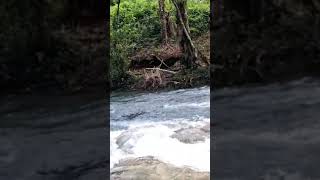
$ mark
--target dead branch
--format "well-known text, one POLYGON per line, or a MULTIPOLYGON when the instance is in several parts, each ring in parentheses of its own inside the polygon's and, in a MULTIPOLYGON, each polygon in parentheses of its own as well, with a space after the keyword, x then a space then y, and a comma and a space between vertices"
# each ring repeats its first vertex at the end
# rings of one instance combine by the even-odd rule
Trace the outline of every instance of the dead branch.
POLYGON ((165 63, 164 63, 163 59, 159 58, 161 57, 155 56, 157 60, 158 60, 162 63, 158 66, 160 68, 163 63, 167 68, 171 68, 165 63))
POLYGON ((178 73, 173 71, 157 68, 144 68, 147 70, 157 70, 170 73, 174 74, 178 73))

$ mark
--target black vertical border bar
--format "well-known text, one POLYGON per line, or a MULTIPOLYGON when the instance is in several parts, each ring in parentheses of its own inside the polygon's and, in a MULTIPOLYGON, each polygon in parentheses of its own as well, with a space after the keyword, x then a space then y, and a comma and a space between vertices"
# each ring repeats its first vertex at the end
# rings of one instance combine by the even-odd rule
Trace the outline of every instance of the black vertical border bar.
MULTIPOLYGON (((107 64, 106 67, 106 102, 107 100, 106 107, 106 132, 107 136, 106 143, 107 141, 106 151, 107 161, 106 166, 107 170, 107 175, 106 179, 110 179, 110 95, 111 91, 110 84, 110 1, 112 0, 108 0, 105 2, 104 0, 103 3, 105 8, 106 16, 106 22, 105 20, 106 26, 106 51, 107 57, 105 60, 107 64)), ((105 142, 100 142, 103 143, 105 142)))
POLYGON ((213 47, 214 41, 213 25, 214 15, 213 17, 214 11, 213 13, 214 7, 214 1, 217 1, 215 0, 210 0, 210 18, 209 22, 210 36, 210 64, 209 68, 210 78, 210 179, 213 179, 214 173, 214 166, 213 162, 214 154, 214 131, 213 132, 214 118, 213 116, 214 112, 213 100, 214 94, 214 79, 212 75, 213 73, 213 68, 212 66, 214 58, 214 45, 213 47))

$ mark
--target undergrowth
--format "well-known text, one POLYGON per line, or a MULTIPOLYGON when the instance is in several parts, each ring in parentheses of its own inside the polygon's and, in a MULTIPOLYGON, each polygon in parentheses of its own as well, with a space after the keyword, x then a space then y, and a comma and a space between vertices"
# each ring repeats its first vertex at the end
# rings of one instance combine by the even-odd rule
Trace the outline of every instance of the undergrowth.
MULTIPOLYGON (((119 16, 117 16, 118 8, 116 3, 111 6, 111 57, 111 81, 114 87, 124 83, 122 81, 128 78, 126 71, 128 70, 129 58, 136 51, 144 47, 155 47, 160 44, 161 27, 158 12, 158 0, 125 0, 120 3, 119 16)), ((209 0, 188 0, 188 12, 190 29, 192 37, 196 37, 208 31, 210 6, 209 5, 209 0)), ((172 22, 176 22, 175 15, 176 13, 171 1, 166 1, 166 11, 170 13, 170 18, 172 22)))

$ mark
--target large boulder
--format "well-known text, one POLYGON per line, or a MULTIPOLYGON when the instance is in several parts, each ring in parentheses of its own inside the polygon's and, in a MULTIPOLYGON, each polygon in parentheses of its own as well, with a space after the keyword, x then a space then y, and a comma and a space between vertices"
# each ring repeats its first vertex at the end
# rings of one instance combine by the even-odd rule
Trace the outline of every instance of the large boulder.
POLYGON ((209 123, 204 126, 200 127, 195 127, 183 128, 176 131, 175 132, 175 133, 170 137, 175 138, 184 143, 187 143, 192 144, 200 142, 204 142, 206 138, 210 138, 210 125, 209 123))
POLYGON ((146 156, 148 157, 133 158, 122 160, 112 168, 110 172, 111 180, 172 180, 170 179, 181 180, 189 179, 196 180, 210 180, 209 172, 199 172, 187 167, 176 167, 172 165, 158 160, 151 156, 146 156))

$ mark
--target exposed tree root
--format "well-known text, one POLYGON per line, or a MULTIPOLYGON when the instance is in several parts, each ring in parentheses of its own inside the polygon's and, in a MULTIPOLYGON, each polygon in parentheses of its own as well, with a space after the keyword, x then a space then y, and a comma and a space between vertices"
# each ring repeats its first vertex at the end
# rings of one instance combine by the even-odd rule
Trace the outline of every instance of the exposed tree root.
POLYGON ((130 58, 131 61, 129 67, 131 69, 133 69, 150 68, 159 66, 162 68, 169 68, 182 58, 182 54, 180 48, 175 45, 167 44, 159 47, 150 49, 151 48, 146 48, 142 49, 135 54, 131 57, 130 58))

